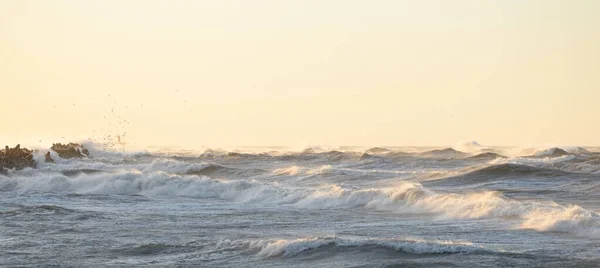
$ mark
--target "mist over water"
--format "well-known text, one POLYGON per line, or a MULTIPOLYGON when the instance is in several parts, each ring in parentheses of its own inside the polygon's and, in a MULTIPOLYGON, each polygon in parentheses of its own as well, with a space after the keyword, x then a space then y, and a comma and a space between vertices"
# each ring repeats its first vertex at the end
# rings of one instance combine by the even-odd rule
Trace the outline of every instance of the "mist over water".
POLYGON ((43 152, 36 153, 37 169, 29 168, 0 175, 0 224, 0 265, 10 267, 58 266, 63 267, 122 267, 137 266, 160 267, 438 267, 599 267, 600 256, 600 149, 571 147, 533 149, 483 146, 473 142, 450 148, 405 147, 311 147, 294 149, 278 147, 212 149, 193 151, 174 148, 136 152, 117 152, 89 143, 91 158, 63 159, 55 156, 56 163, 44 163, 43 152))

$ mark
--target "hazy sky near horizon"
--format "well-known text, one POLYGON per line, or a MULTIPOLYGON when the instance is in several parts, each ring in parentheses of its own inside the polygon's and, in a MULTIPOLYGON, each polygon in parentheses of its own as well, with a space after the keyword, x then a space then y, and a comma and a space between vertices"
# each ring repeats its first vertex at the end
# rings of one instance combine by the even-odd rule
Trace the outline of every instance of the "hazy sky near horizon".
POLYGON ((126 141, 139 145, 212 146, 257 145, 452 145, 459 141, 473 140, 490 145, 600 145, 600 0, 473 1, 361 1, 339 0, 317 1, 229 1, 154 1, 150 0, 102 1, 22 1, 0 0, 0 90, 2 95, 0 134, 7 141, 74 139, 90 138, 102 141, 105 136, 126 132, 126 141))

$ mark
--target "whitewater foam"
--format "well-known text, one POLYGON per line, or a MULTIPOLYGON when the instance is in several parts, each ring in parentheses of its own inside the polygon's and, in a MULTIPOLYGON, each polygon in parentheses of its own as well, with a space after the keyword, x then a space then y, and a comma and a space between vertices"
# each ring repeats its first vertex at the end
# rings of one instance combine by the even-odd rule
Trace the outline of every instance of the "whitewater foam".
POLYGON ((136 194, 166 196, 183 196, 201 198, 216 198, 243 203, 255 202, 292 205, 300 208, 315 209, 346 208, 363 208, 403 213, 435 213, 442 219, 518 218, 524 221, 518 228, 528 228, 544 231, 558 230, 566 232, 588 230, 591 234, 598 231, 600 220, 595 212, 578 207, 565 207, 552 202, 548 204, 530 201, 520 201, 504 197, 500 192, 486 191, 462 194, 456 193, 439 193, 430 190, 415 182, 401 181, 392 187, 378 188, 360 188, 337 185, 326 185, 312 189, 307 189, 284 187, 275 183, 265 183, 252 180, 219 180, 197 175, 176 175, 160 171, 148 172, 130 170, 113 173, 104 173, 84 174, 72 177, 56 174, 33 177, 4 177, 0 179, 0 189, 14 189, 20 192, 36 191, 41 192, 71 192, 79 194, 136 194))
POLYGON ((589 236, 600 237, 600 215, 594 211, 587 210, 575 205, 573 205, 566 207, 561 207, 552 209, 544 208, 535 208, 523 217, 527 220, 520 225, 521 228, 528 228, 540 231, 548 231, 574 233, 585 236, 589 236))

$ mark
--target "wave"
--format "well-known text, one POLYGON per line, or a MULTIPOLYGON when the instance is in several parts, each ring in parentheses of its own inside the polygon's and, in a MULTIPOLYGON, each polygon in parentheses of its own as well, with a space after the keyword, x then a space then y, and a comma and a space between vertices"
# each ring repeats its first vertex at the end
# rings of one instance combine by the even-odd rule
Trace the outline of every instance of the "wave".
POLYGON ((519 176, 519 178, 524 179, 528 178, 525 176, 534 176, 555 177, 559 177, 564 176, 570 173, 563 171, 554 169, 532 166, 520 164, 507 163, 503 164, 499 164, 488 166, 468 173, 464 176, 475 176, 492 178, 497 177, 503 177, 503 178, 519 176))
POLYGON ((352 160, 357 158, 357 153, 349 152, 345 152, 334 150, 332 151, 324 152, 319 154, 320 157, 324 157, 325 158, 329 161, 339 161, 352 160))
MULTIPOLYGON (((67 176, 71 176, 88 175, 94 173, 112 173, 132 170, 149 173, 150 172, 163 172, 171 174, 179 174, 200 175, 222 177, 232 177, 245 178, 268 173, 266 170, 255 168, 241 168, 222 165, 211 162, 190 162, 199 160, 196 158, 189 158, 175 157, 173 158, 147 158, 142 161, 131 160, 126 163, 122 161, 118 162, 102 161, 95 159, 61 159, 56 161, 56 163, 45 163, 42 160, 36 169, 27 168, 23 170, 8 173, 13 176, 37 176, 41 173, 60 173, 67 176)), ((36 152, 33 158, 43 158, 43 153, 36 152)))
POLYGON ((567 163, 554 165, 557 167, 568 171, 582 173, 600 173, 600 156, 592 156, 588 158, 583 158, 573 159, 567 163))
POLYGON ((596 155, 574 155, 570 154, 559 157, 541 157, 531 158, 527 157, 507 159, 496 159, 488 163, 491 164, 503 164, 507 163, 510 164, 525 165, 548 169, 558 170, 571 173, 587 173, 587 174, 600 172, 600 156, 596 155))
POLYGON ((295 153, 290 153, 272 156, 275 161, 284 161, 297 162, 302 161, 321 160, 327 162, 348 161, 358 159, 360 153, 352 152, 347 152, 332 150, 333 151, 315 152, 314 151, 295 153))
POLYGON ((225 240, 218 243, 217 247, 222 248, 246 248, 250 251, 255 253, 259 256, 267 258, 272 257, 288 257, 319 251, 329 251, 360 248, 366 250, 381 248, 396 252, 400 252, 410 254, 451 254, 496 253, 503 252, 485 249, 481 246, 475 245, 469 242, 444 241, 438 240, 429 241, 420 239, 382 238, 338 237, 331 236, 323 236, 319 237, 309 237, 285 240, 249 240, 235 241, 225 240))
MULTIPOLYGON (((521 201, 505 197, 501 193, 493 191, 484 191, 469 193, 447 193, 433 191, 416 182, 401 181, 390 187, 378 188, 362 188, 355 186, 335 185, 325 185, 314 188, 298 187, 284 187, 276 182, 268 183, 251 180, 228 180, 212 179, 204 176, 171 174, 160 171, 141 171, 134 170, 109 173, 99 173, 70 177, 60 174, 38 174, 38 176, 26 176, 0 177, 0 190, 22 193, 32 192, 55 192, 85 194, 145 195, 156 196, 183 196, 197 198, 214 198, 241 203, 263 203, 287 205, 307 209, 357 208, 387 211, 398 213, 420 213, 445 219, 477 219, 484 218, 519 219, 523 224, 516 223, 518 228, 532 228, 537 230, 574 232, 592 234, 596 234, 600 226, 600 219, 596 212, 573 206, 563 206, 552 202, 546 203, 531 201, 521 201)), ((479 171, 485 174, 494 173, 504 174, 508 172, 546 172, 524 167, 506 164, 487 168, 479 171)))
POLYGON ((365 151, 365 153, 372 154, 384 154, 392 152, 392 150, 386 148, 380 147, 372 147, 365 151))
POLYGON ((145 244, 140 244, 124 246, 112 251, 120 255, 135 256, 153 255, 160 254, 173 254, 178 253, 189 252, 198 249, 194 247, 189 245, 166 244, 164 243, 149 243, 145 244))
POLYGON ((446 149, 441 149, 433 150, 425 152, 418 154, 421 156, 435 158, 463 158, 467 156, 468 156, 468 154, 460 151, 458 151, 452 148, 444 148, 446 149))
POLYGON ((571 154, 575 154, 582 155, 593 154, 587 149, 582 147, 572 146, 570 147, 564 147, 560 148, 571 154))
POLYGON ((366 152, 362 154, 361 155, 359 158, 360 160, 377 159, 381 159, 381 157, 379 156, 373 155, 369 153, 366 152))
POLYGON ((71 177, 73 176, 86 175, 92 174, 95 173, 102 173, 107 171, 95 169, 71 169, 69 170, 65 170, 61 172, 63 175, 71 177))
POLYGON ((318 152, 322 152, 324 150, 320 147, 316 146, 309 146, 302 150, 302 153, 305 154, 313 154, 318 152))
POLYGON ((320 175, 328 173, 332 168, 332 166, 330 165, 323 165, 317 167, 311 168, 299 166, 293 166, 282 168, 275 169, 275 170, 271 172, 276 175, 286 175, 290 176, 305 175, 320 175))
POLYGON ((228 152, 226 155, 226 157, 231 158, 254 158, 258 157, 267 158, 271 157, 271 155, 267 153, 257 153, 259 154, 249 153, 232 152, 228 152))
POLYGON ((99 173, 74 177, 70 177, 60 174, 39 174, 35 176, 21 177, 17 176, 9 177, 0 177, 0 190, 7 191, 14 191, 19 193, 38 192, 53 192, 83 194, 141 195, 156 196, 182 196, 200 198, 215 198, 240 202, 276 202, 293 203, 288 198, 294 198, 293 191, 288 191, 282 188, 267 184, 263 184, 252 180, 226 180, 212 179, 206 176, 170 174, 163 172, 155 172, 145 173, 135 170, 103 174, 99 173))
POLYGON ((560 148, 555 147, 551 148, 539 151, 534 154, 534 157, 559 157, 567 155, 569 155, 569 153, 561 148, 560 148))
POLYGON ((69 214, 75 212, 75 210, 70 209, 59 206, 53 205, 36 205, 28 206, 22 205, 15 209, 4 211, 0 211, 0 215, 10 216, 14 216, 24 214, 69 214))
POLYGON ((220 170, 226 167, 217 164, 211 163, 193 163, 168 159, 158 159, 147 165, 142 165, 138 166, 138 169, 144 172, 151 172, 160 171, 172 174, 197 174, 208 173, 220 170))
POLYGON ((204 175, 205 176, 222 176, 226 177, 231 176, 252 176, 264 173, 267 171, 260 169, 247 169, 230 167, 221 165, 214 163, 195 163, 171 160, 172 159, 156 159, 148 165, 141 165, 136 168, 144 172, 164 172, 172 174, 204 175))
POLYGON ((519 227, 533 229, 540 231, 549 231, 571 233, 576 233, 587 236, 600 237, 600 216, 598 213, 581 208, 581 207, 572 205, 561 210, 551 210, 535 209, 531 211, 526 216, 526 221, 521 224, 519 227))
POLYGON ((223 150, 215 149, 206 149, 200 156, 200 158, 212 158, 226 156, 228 152, 223 150))
POLYGON ((482 153, 468 157, 466 158, 469 159, 480 159, 489 160, 499 158, 507 158, 504 156, 496 153, 490 152, 484 152, 486 153, 482 153))
POLYGON ((469 142, 465 142, 459 143, 452 147, 460 151, 475 154, 490 152, 495 152, 493 151, 495 150, 490 147, 484 146, 475 141, 467 141, 469 142))
POLYGON ((370 167, 368 168, 351 168, 335 167, 331 165, 323 165, 311 167, 306 167, 295 165, 281 168, 273 170, 272 173, 277 176, 297 176, 301 179, 312 177, 320 182, 322 182, 324 178, 329 178, 332 176, 338 176, 344 181, 349 182, 347 181, 357 180, 364 181, 368 179, 376 180, 381 178, 386 179, 391 176, 394 177, 398 177, 410 175, 415 175, 415 172, 379 169, 370 167), (385 177, 381 177, 381 175, 388 175, 385 177))
POLYGON ((501 183, 498 185, 504 188, 506 184, 510 184, 513 190, 517 184, 519 192, 530 191, 538 194, 541 190, 539 185, 549 186, 554 185, 554 186, 567 184, 573 182, 585 183, 592 179, 589 175, 574 173, 563 170, 552 168, 509 163, 495 164, 468 171, 461 174, 438 178, 424 182, 427 186, 446 187, 459 187, 463 188, 467 187, 480 188, 484 187, 489 189, 491 183, 501 183))
POLYGON ((517 218, 526 222, 516 228, 531 228, 541 231, 555 231, 559 230, 587 235, 597 234, 600 227, 600 218, 596 212, 590 211, 577 206, 564 207, 553 202, 547 203, 520 201, 504 197, 500 192, 488 191, 464 194, 448 193, 437 193, 427 189, 418 183, 403 182, 395 187, 380 189, 350 189, 334 186, 319 189, 297 202, 296 206, 307 208, 365 207, 380 210, 388 210, 403 213, 437 213, 441 218, 460 219, 501 218, 517 218), (568 212, 577 207, 576 214, 568 212), (558 219, 555 215, 562 215, 558 219))

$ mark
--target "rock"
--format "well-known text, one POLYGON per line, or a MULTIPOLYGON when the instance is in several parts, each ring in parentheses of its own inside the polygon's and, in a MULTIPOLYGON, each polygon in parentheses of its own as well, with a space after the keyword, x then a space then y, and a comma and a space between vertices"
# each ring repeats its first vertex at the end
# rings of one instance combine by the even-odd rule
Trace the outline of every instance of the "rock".
POLYGON ((64 145, 60 143, 57 143, 52 145, 51 150, 55 151, 58 155, 60 157, 66 159, 76 158, 89 157, 89 152, 87 149, 83 148, 83 146, 77 143, 71 143, 64 145))
POLYGON ((50 152, 47 152, 45 155, 45 162, 48 163, 55 163, 55 162, 52 158, 50 154, 50 152))
POLYGON ((35 167, 35 162, 33 159, 33 152, 30 150, 25 148, 21 148, 20 145, 16 145, 14 149, 6 145, 4 150, 0 151, 0 173, 4 173, 11 169, 19 170, 28 167, 35 167))

